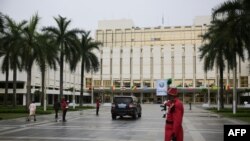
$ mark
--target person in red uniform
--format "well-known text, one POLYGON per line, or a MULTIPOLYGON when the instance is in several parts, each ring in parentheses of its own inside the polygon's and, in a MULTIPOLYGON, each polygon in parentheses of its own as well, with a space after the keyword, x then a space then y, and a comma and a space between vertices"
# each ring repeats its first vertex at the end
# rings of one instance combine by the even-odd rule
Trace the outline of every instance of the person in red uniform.
POLYGON ((184 110, 182 102, 178 99, 177 94, 177 88, 169 88, 168 91, 168 96, 169 102, 167 103, 169 106, 168 112, 166 117, 165 134, 165 141, 183 141, 183 133, 182 122, 184 110))

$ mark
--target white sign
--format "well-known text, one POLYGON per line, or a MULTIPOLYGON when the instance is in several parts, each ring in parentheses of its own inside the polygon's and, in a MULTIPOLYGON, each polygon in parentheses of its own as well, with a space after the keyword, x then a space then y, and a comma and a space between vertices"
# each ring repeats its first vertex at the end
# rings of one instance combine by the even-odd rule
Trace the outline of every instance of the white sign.
POLYGON ((166 96, 167 94, 167 80, 157 80, 156 83, 156 92, 157 96, 166 96))

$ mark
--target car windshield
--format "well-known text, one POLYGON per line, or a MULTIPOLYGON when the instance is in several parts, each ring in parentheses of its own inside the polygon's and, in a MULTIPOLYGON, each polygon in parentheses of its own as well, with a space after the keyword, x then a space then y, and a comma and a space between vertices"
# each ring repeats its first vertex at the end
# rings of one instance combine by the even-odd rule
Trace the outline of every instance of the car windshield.
POLYGON ((130 97, 116 97, 114 100, 115 103, 131 103, 132 102, 132 98, 130 97))

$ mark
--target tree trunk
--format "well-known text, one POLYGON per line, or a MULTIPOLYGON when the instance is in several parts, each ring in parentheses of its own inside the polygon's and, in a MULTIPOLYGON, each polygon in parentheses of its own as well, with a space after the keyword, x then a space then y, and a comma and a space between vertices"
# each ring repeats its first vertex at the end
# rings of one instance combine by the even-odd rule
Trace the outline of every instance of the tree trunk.
POLYGON ((81 67, 81 85, 80 98, 80 106, 84 105, 83 104, 83 92, 84 78, 84 61, 82 58, 81 67))
POLYGON ((223 94, 224 90, 223 81, 223 69, 224 68, 220 67, 220 102, 221 106, 220 104, 222 110, 224 107, 224 98, 223 94))
MULTIPOLYGON (((59 100, 60 102, 60 100, 63 96, 63 76, 64 62, 64 56, 62 51, 61 51, 60 62, 60 89, 59 100)), ((63 48, 60 49, 62 50, 63 48)))
POLYGON ((41 75, 42 79, 41 82, 42 80, 41 84, 42 82, 41 90, 42 88, 42 91, 40 95, 40 98, 41 106, 45 105, 44 104, 44 98, 43 100, 45 89, 45 69, 41 71, 41 75))
POLYGON ((17 70, 16 65, 14 65, 13 72, 13 106, 15 109, 16 105, 16 84, 17 74, 17 70))
POLYGON ((237 70, 236 67, 237 69, 236 55, 236 53, 233 60, 234 61, 233 64, 234 62, 233 73, 233 114, 236 114, 236 101, 237 97, 236 86, 236 81, 237 77, 236 79, 237 74, 237 70))
POLYGON ((9 60, 7 60, 6 72, 6 76, 5 87, 4 102, 5 103, 3 103, 5 107, 7 104, 8 95, 8 91, 9 87, 8 89, 9 77, 9 60))
POLYGON ((27 69, 27 87, 26 85, 27 91, 27 106, 31 103, 31 99, 33 102, 34 98, 34 95, 32 98, 31 93, 31 76, 32 70, 31 69, 31 65, 29 65, 27 69))

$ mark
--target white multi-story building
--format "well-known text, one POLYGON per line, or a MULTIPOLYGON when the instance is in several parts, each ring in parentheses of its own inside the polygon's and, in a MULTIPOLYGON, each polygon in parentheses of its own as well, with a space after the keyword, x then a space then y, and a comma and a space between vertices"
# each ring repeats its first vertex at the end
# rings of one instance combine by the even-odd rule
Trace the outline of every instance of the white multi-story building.
MULTIPOLYGON (((96 53, 100 57, 101 67, 101 71, 95 74, 94 75, 94 87, 103 89, 112 86, 116 87, 112 94, 118 95, 122 94, 129 95, 132 93, 144 101, 156 102, 162 99, 156 96, 155 91, 156 80, 163 79, 172 79, 174 86, 182 88, 183 98, 189 101, 191 98, 193 102, 205 102, 204 95, 200 93, 201 89, 211 86, 218 86, 218 72, 216 68, 213 70, 206 73, 203 68, 203 62, 200 58, 200 54, 199 49, 204 43, 200 36, 207 32, 210 22, 210 17, 204 16, 195 18, 193 26, 178 26, 168 27, 164 26, 139 28, 135 26, 131 20, 122 20, 100 21, 98 30, 96 32, 96 40, 103 43, 100 53, 96 53), (136 85, 138 89, 134 91, 130 88, 135 85, 136 85)), ((238 87, 249 87, 249 62, 238 62, 238 80, 237 78, 238 87)), ((232 86, 232 72, 225 70, 224 75, 224 85, 232 86)), ((103 92, 105 98, 109 99, 110 95, 109 92, 103 92)), ((211 99, 215 101, 216 97, 214 94, 211 99)))
MULTIPOLYGON (((69 66, 68 65, 64 65, 64 94, 68 99, 72 100, 74 95, 80 95, 80 66, 78 66, 75 72, 70 72, 69 66), (72 88, 75 88, 75 91, 72 91, 72 88)), ((49 104, 53 103, 54 99, 59 93, 59 85, 60 87, 59 80, 60 82, 59 73, 59 65, 57 70, 53 70, 49 69, 46 72, 45 81, 45 85, 46 89, 45 92, 48 96, 47 95, 47 100, 49 104)), ((26 99, 26 95, 25 95, 27 91, 26 86, 27 77, 27 73, 23 70, 22 72, 18 72, 17 75, 17 104, 23 104, 24 106, 26 99)), ((39 68, 35 65, 34 65, 32 69, 31 88, 32 95, 35 99, 36 103, 37 102, 39 101, 39 97, 38 93, 41 92, 41 73, 39 68), (36 95, 33 94, 36 93, 36 95)), ((5 92, 5 74, 0 73, 0 97, 1 99, 0 101, 2 104, 3 100, 3 95, 5 92)), ((8 101, 10 102, 12 101, 13 85, 13 73, 11 70, 9 73, 9 80, 8 101)), ((2 65, 2 58, 0 58, 0 65, 2 65)), ((79 100, 79 97, 76 97, 77 100, 79 100)), ((85 95, 90 95, 87 93, 85 93, 85 95)))

